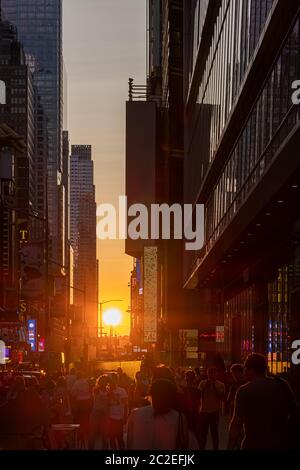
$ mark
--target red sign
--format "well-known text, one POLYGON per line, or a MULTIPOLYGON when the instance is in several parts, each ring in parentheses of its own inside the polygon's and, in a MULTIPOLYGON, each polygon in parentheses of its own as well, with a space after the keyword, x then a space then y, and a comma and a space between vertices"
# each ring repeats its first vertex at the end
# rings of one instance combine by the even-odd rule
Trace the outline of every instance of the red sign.
POLYGON ((39 342, 38 343, 38 352, 45 352, 45 338, 40 338, 39 342))

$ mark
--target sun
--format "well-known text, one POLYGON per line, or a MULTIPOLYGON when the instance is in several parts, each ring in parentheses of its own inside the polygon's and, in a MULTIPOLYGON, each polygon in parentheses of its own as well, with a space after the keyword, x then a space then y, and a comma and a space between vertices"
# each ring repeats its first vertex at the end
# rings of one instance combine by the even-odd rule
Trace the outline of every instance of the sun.
POLYGON ((121 323, 122 319, 122 315, 120 311, 121 310, 114 308, 106 310, 103 314, 103 319, 104 323, 108 326, 117 326, 121 323))

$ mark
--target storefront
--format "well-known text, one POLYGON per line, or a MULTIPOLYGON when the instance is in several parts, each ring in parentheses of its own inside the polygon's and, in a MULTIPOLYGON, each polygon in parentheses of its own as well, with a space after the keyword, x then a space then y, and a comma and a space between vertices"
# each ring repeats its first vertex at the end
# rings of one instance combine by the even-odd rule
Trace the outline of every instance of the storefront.
POLYGON ((300 317, 299 313, 300 303, 300 259, 296 249, 288 264, 274 270, 272 275, 263 282, 255 283, 234 296, 224 301, 224 357, 229 362, 242 362, 251 352, 260 352, 266 355, 270 372, 276 374, 286 372, 291 366, 291 346, 294 339, 298 339, 300 317))
POLYGON ((2 350, 1 359, 2 365, 8 364, 15 365, 24 362, 27 357, 30 347, 27 342, 27 331, 24 325, 11 322, 4 323, 0 322, 0 340, 2 343, 2 350))
POLYGON ((254 352, 255 345, 254 310, 254 303, 255 287, 251 286, 238 294, 224 303, 224 348, 225 358, 230 362, 239 362, 244 360, 248 354, 254 352))

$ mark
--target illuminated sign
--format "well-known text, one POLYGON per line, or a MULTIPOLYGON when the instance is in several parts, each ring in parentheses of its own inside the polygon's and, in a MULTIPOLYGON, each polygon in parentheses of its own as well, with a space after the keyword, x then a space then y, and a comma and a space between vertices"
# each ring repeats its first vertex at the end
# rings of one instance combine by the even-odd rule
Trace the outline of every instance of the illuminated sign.
POLYGON ((28 343, 29 343, 31 347, 31 351, 36 352, 37 347, 36 346, 36 320, 35 320, 32 319, 27 321, 28 337, 28 343))
POLYGON ((39 342, 38 343, 38 352, 45 352, 45 338, 40 338, 39 342))
POLYGON ((22 247, 22 245, 27 244, 29 239, 28 220, 24 219, 19 219, 18 221, 18 225, 19 239, 20 247, 22 247))
POLYGON ((144 250, 144 343, 157 343, 158 315, 159 296, 158 283, 158 251, 157 247, 145 247, 144 250))
POLYGON ((188 359, 198 359, 198 329, 191 329, 187 330, 179 330, 179 335, 181 343, 181 350, 185 351, 187 360, 188 359))
POLYGON ((216 342, 219 343, 224 343, 225 337, 225 333, 224 326, 216 326, 216 342))
POLYGON ((200 341, 209 342, 215 342, 216 340, 216 331, 213 329, 207 329, 207 330, 203 332, 204 331, 199 332, 199 339, 200 341))
POLYGON ((7 349, 4 341, 0 340, 0 363, 1 365, 5 365, 7 363, 8 359, 7 349))

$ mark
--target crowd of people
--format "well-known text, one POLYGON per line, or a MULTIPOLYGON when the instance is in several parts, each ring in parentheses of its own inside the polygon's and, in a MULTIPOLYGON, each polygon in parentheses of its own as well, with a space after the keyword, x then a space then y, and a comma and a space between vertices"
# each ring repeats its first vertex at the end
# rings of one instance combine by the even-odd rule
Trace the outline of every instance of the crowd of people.
POLYGON ((247 449, 252 450, 297 448, 300 419, 299 405, 291 388, 286 380, 268 375, 266 359, 261 354, 251 354, 243 364, 233 364, 229 371, 217 365, 209 366, 204 373, 198 369, 173 369, 163 365, 146 367, 142 364, 133 381, 120 369, 115 372, 97 374, 97 378, 89 379, 83 370, 72 369, 66 376, 44 375, 27 387, 23 375, 15 376, 0 406, 0 449, 72 449, 74 444, 60 433, 55 432, 54 426, 78 424, 78 446, 83 449, 124 450, 205 450, 210 432, 213 450, 219 450, 219 424, 221 414, 228 424, 227 449, 247 449))

